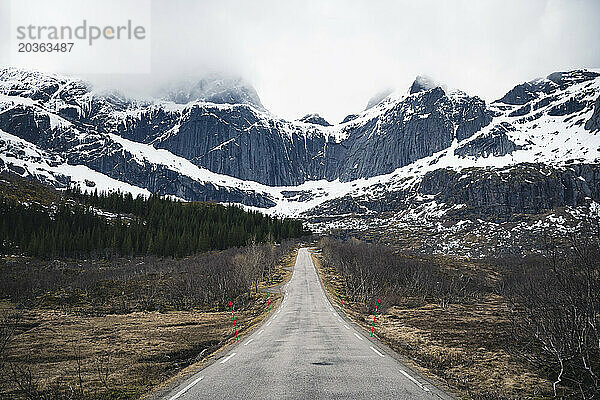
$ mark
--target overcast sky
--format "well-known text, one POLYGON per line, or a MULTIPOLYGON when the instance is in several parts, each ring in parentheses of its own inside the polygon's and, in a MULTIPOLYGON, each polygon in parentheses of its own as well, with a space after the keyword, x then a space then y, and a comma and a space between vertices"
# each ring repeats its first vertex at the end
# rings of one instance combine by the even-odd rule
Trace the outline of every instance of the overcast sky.
MULTIPOLYGON (((332 122, 339 122, 346 114, 363 110, 370 96, 388 87, 405 91, 417 74, 424 74, 450 86, 493 101, 517 83, 560 70, 581 67, 600 68, 600 1, 505 0, 497 1, 381 1, 326 0, 310 1, 248 0, 230 1, 155 0, 152 4, 151 44, 152 56, 152 76, 92 76, 93 81, 131 88, 145 89, 188 74, 199 76, 209 71, 242 76, 254 85, 264 105, 273 112, 286 118, 297 118, 309 112, 317 112, 332 122)), ((43 12, 43 7, 51 7, 52 1, 41 1, 37 12, 43 12)))

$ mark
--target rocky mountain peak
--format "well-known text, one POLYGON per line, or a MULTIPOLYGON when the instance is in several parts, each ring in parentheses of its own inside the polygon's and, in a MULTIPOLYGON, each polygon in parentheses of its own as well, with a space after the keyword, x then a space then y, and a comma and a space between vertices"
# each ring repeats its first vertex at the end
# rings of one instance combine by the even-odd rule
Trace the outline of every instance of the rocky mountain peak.
POLYGON ((523 105, 541 96, 549 95, 560 89, 561 90, 573 85, 596 79, 600 74, 589 70, 580 69, 578 70, 553 72, 545 78, 540 78, 519 84, 514 87, 501 98, 495 102, 513 105, 523 105))
POLYGON ((197 101, 203 101, 221 104, 244 104, 251 105, 261 110, 265 110, 256 91, 249 83, 240 78, 231 78, 212 75, 198 80, 190 80, 174 84, 167 88, 165 98, 178 104, 185 104, 197 101))
POLYGON ((298 120, 305 123, 307 123, 314 124, 324 126, 332 126, 332 124, 331 124, 318 114, 316 113, 312 113, 314 114, 308 114, 298 120))
POLYGON ((600 74, 596 72, 587 70, 580 69, 564 72, 554 72, 547 76, 547 79, 553 82, 562 88, 574 84, 581 83, 587 81, 592 80, 599 76, 600 74))
POLYGON ((436 88, 441 86, 431 78, 421 75, 416 77, 410 88, 409 93, 411 94, 436 88))
POLYGON ((341 122, 341 124, 343 124, 351 121, 354 120, 360 116, 357 114, 348 114, 341 122))

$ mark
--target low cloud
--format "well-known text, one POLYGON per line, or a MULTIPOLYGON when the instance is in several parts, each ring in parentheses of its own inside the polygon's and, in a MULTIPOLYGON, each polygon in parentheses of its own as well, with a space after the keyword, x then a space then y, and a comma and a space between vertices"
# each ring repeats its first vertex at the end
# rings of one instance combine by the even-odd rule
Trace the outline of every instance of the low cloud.
MULTIPOLYGON (((168 82, 199 77, 215 72, 230 76, 240 76, 253 84, 266 108, 284 117, 297 118, 308 113, 317 112, 333 123, 339 121, 347 114, 362 110, 373 95, 390 86, 406 92, 416 75, 427 75, 439 82, 491 100, 499 97, 515 84, 558 70, 580 67, 600 67, 598 40, 600 36, 600 1, 529 1, 381 1, 373 2, 346 0, 314 1, 241 1, 201 2, 189 0, 152 2, 152 75, 95 75, 86 77, 102 86, 115 86, 135 93, 151 93, 168 82)), ((31 68, 57 70, 60 66, 36 65, 31 68)), ((40 13, 53 2, 40 1, 40 13)), ((122 62, 129 62, 125 53, 122 62)))

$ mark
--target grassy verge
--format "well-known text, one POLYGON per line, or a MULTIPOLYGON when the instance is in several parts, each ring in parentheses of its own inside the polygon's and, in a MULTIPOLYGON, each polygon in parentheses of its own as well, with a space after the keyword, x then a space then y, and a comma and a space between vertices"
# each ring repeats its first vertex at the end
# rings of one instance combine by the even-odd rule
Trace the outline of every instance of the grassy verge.
MULTIPOLYGON (((401 306, 396 305, 380 311, 377 316, 375 327, 375 335, 400 354, 413 361, 414 367, 425 375, 434 376, 444 381, 459 398, 478 399, 494 399, 549 398, 552 390, 552 384, 517 355, 519 344, 511 342, 511 326, 505 304, 499 296, 489 294, 467 304, 451 304, 444 307, 430 303, 412 307, 407 305, 401 306)), ((329 296, 337 306, 342 308, 349 318, 370 331, 374 316, 363 304, 353 303, 345 296, 341 276, 337 275, 334 268, 323 268, 318 255, 313 255, 313 259, 329 296)), ((461 268, 457 263, 453 263, 451 268, 461 268)), ((472 272, 464 265, 465 273, 472 272)))

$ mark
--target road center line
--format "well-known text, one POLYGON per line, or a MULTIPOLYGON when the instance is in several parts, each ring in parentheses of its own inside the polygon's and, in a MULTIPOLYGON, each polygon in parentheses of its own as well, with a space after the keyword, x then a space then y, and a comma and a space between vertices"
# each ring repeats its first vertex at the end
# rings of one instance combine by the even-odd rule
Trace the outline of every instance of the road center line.
POLYGON ((168 400, 174 400, 180 397, 192 387, 199 382, 205 377, 203 376, 201 376, 195 380, 187 386, 177 393, 172 397, 168 400))
POLYGON ((377 354, 382 357, 383 357, 385 356, 372 346, 370 346, 370 349, 374 351, 377 354))
POLYGON ((350 328, 346 325, 344 325, 344 328, 349 330, 350 328))
POLYGON ((362 341, 363 339, 361 336, 356 333, 353 334, 358 338, 358 339, 362 341))
POLYGON ((219 362, 222 364, 226 363, 226 362, 237 354, 237 353, 233 352, 235 353, 233 353, 221 361, 219 362))
POLYGON ((246 346, 251 343, 254 339, 252 338, 250 339, 246 342, 245 341, 244 346, 246 346))
POLYGON ((257 335, 261 335, 264 331, 264 329, 260 330, 262 331, 259 331, 257 335))

